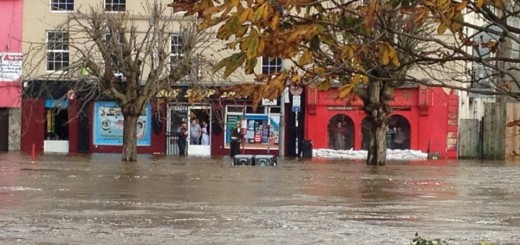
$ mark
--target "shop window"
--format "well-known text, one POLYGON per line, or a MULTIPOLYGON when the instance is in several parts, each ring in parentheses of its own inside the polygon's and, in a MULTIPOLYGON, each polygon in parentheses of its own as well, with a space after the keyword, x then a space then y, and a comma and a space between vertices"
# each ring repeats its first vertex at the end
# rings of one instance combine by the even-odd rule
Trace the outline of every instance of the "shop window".
POLYGON ((389 117, 389 128, 387 134, 387 149, 410 149, 410 125, 408 121, 405 117, 398 115, 393 115, 389 117))
MULTIPOLYGON (((387 149, 410 149, 410 125, 408 121, 405 117, 398 115, 391 115, 388 120, 389 124, 388 129, 386 135, 386 141, 387 149)), ((367 117, 365 117, 362 122, 362 144, 361 146, 363 150, 368 150, 370 139, 370 128, 372 127, 367 117)))
POLYGON ((241 148, 250 149, 278 149, 279 142, 280 118, 280 113, 276 113, 272 112, 271 108, 280 108, 272 106, 268 107, 259 106, 255 112, 250 104, 245 106, 226 106, 225 127, 225 134, 224 136, 226 148, 229 148, 229 146, 233 132, 240 131, 241 137, 241 148))
POLYGON ((354 125, 352 119, 346 115, 338 114, 331 118, 328 125, 328 148, 332 149, 341 150, 347 150, 353 148, 354 136, 354 125))
MULTIPOLYGON (((124 117, 118 104, 114 101, 97 101, 94 103, 93 126, 93 145, 111 145, 116 146, 123 145, 123 137, 124 117)), ((148 104, 139 117, 136 127, 137 133, 136 131, 137 146, 151 146, 151 119, 152 121, 151 113, 151 105, 148 104)))

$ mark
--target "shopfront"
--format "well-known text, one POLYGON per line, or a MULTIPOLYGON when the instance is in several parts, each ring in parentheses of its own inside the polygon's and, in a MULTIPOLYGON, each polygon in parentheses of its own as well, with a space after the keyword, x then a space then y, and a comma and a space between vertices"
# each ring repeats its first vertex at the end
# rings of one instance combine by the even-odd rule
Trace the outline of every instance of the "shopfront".
MULTIPOLYGON (((458 96, 452 91, 447 91, 441 88, 411 87, 404 87, 396 90, 394 94, 394 100, 391 104, 392 112, 388 119, 389 127, 387 134, 387 148, 392 149, 409 149, 418 150, 428 153, 435 153, 444 158, 457 158, 457 140, 458 96)), ((320 91, 316 89, 306 89, 306 103, 304 136, 306 140, 311 140, 315 149, 320 148, 343 150, 359 150, 368 148, 368 132, 370 125, 363 110, 363 105, 360 99, 355 100, 348 104, 336 98, 338 92, 334 90, 326 91, 320 91)))
POLYGON ((167 107, 166 144, 166 154, 171 155, 184 155, 211 156, 211 149, 212 137, 211 137, 213 121, 212 120, 212 112, 210 104, 203 104, 191 105, 187 103, 169 103, 167 107), (182 123, 186 123, 186 130, 188 134, 186 138, 185 146, 182 148, 179 147, 179 139, 181 131, 180 127, 182 123), (180 153, 180 149, 184 149, 184 154, 180 153))

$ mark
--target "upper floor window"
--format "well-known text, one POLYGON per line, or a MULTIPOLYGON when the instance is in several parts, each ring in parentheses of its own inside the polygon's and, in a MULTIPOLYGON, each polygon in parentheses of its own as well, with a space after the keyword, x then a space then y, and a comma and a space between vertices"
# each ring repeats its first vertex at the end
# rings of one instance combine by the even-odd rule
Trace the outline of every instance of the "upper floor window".
POLYGON ((179 34, 172 34, 170 38, 170 60, 171 70, 175 69, 178 65, 179 60, 183 55, 182 47, 184 42, 183 37, 179 34))
POLYGON ((274 58, 267 57, 263 57, 262 60, 262 74, 271 74, 281 70, 282 68, 282 59, 278 57, 274 58))
POLYGON ((105 11, 116 12, 122 12, 126 11, 126 0, 105 0, 105 11))
POLYGON ((124 78, 124 76, 121 68, 122 66, 122 57, 119 57, 119 52, 120 48, 123 44, 123 37, 121 34, 117 33, 106 33, 104 36, 105 43, 108 50, 110 50, 110 54, 112 62, 111 62, 114 75, 117 77, 124 78))
POLYGON ((51 0, 51 11, 73 11, 74 9, 74 0, 51 0))
POLYGON ((61 31, 47 31, 47 47, 46 45, 47 52, 47 71, 62 71, 66 69, 69 65, 69 33, 61 31))

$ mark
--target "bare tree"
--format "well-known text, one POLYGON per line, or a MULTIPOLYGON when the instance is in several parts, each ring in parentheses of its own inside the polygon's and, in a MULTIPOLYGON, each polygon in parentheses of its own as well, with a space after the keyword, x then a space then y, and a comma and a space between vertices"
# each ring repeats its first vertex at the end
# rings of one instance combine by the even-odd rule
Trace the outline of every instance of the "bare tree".
MULTIPOLYGON (((30 72, 25 76, 35 80, 40 79, 66 81, 76 81, 71 85, 71 90, 85 101, 91 101, 101 98, 113 99, 121 109, 121 113, 124 118, 122 161, 137 161, 137 148, 136 129, 139 117, 147 105, 160 97, 168 99, 176 95, 173 88, 180 82, 191 84, 202 83, 202 69, 211 69, 211 61, 205 58, 203 53, 210 45, 209 33, 196 31, 196 20, 192 18, 181 18, 168 12, 165 5, 156 2, 143 5, 144 15, 133 15, 129 13, 110 13, 96 7, 90 7, 87 11, 70 14, 66 22, 59 26, 58 30, 62 30, 67 36, 59 36, 58 45, 67 45, 70 50, 70 63, 63 67, 61 73, 41 76, 34 75, 30 72)), ((33 63, 40 64, 47 58, 32 56, 33 63)), ((198 99, 194 95, 192 99, 198 99)))

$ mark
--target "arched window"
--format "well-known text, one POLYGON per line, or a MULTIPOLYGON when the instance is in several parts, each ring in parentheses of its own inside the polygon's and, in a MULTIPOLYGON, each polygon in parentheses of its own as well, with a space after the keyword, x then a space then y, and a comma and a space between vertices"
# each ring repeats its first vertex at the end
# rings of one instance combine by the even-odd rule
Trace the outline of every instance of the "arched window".
POLYGON ((400 115, 393 115, 389 117, 389 132, 387 133, 387 149, 410 149, 410 124, 406 118, 400 115), (388 139, 389 137, 392 139, 388 139))
POLYGON ((333 149, 339 150, 343 150, 352 149, 354 140, 354 124, 351 118, 346 115, 338 114, 331 118, 328 125, 328 148, 333 149))

